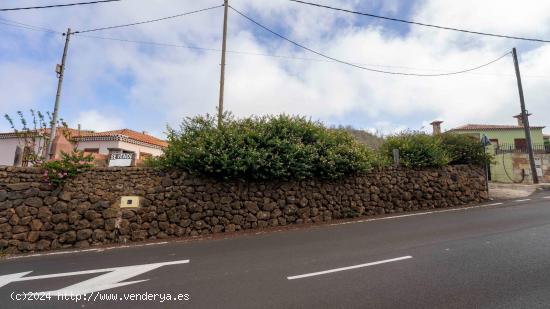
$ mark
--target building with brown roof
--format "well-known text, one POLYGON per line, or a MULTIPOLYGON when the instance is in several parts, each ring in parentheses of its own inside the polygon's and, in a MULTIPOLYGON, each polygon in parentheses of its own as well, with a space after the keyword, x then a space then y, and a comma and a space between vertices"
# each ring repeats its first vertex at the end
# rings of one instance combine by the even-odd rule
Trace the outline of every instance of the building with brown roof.
MULTIPOLYGON (((473 124, 466 124, 447 131, 452 133, 469 135, 479 140, 484 136, 488 138, 491 144, 486 146, 486 151, 492 154, 495 157, 489 166, 489 180, 496 182, 503 182, 507 183, 518 182, 523 182, 528 183, 532 182, 531 169, 527 152, 528 149, 525 134, 525 128, 520 116, 513 117, 517 119, 517 125, 473 124)), ((550 146, 545 145, 545 138, 543 132, 544 126, 539 126, 535 125, 530 127, 530 132, 535 159, 535 168, 540 179, 546 181, 550 181, 550 146)))
MULTIPOLYGON (((55 154, 54 158, 59 158, 62 151, 69 152, 74 148, 93 154, 96 159, 96 164, 105 164, 113 154, 131 154, 133 159, 134 164, 148 157, 154 157, 159 156, 163 153, 163 149, 167 147, 167 142, 150 135, 145 132, 139 132, 128 129, 117 130, 101 132, 97 132, 65 128, 59 128, 53 146, 53 150, 55 154)), ((16 158, 25 157, 23 153, 30 151, 21 135, 14 132, 0 133, 0 165, 29 165, 23 160, 17 162, 16 158)), ((36 134, 38 141, 42 141, 45 137, 49 136, 49 130, 41 130, 30 134, 36 134)), ((44 147, 35 146, 35 152, 44 154, 44 147)))
MULTIPOLYGON (((478 138, 480 138, 484 135, 488 137, 495 148, 498 148, 505 145, 509 148, 521 149, 525 149, 527 145, 525 138, 525 130, 520 115, 513 116, 517 119, 517 125, 505 125, 483 124, 468 124, 454 128, 448 131, 459 134, 468 134, 478 138)), ((535 146, 540 146, 544 145, 544 137, 543 132, 544 126, 530 126, 530 128, 532 143, 535 146)))

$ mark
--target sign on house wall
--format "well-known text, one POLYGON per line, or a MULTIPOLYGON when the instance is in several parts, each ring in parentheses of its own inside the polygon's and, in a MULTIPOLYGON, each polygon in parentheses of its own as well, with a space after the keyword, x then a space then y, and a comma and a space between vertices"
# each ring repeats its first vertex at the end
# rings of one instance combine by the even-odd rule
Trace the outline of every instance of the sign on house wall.
POLYGON ((109 158, 109 162, 108 166, 111 167, 127 167, 132 166, 134 161, 135 155, 134 153, 112 153, 109 158))

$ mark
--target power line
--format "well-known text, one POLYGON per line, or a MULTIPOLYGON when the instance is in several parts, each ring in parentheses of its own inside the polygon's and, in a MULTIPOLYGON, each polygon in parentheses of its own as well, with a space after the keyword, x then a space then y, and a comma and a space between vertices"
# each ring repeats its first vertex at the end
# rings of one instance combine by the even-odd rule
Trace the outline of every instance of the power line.
POLYGON ((218 8, 223 7, 223 5, 218 5, 211 7, 202 9, 184 13, 179 14, 160 18, 138 22, 127 24, 112 26, 98 28, 81 31, 77 31, 74 33, 85 33, 105 30, 133 26, 150 23, 166 20, 180 17, 193 14, 210 10, 218 8))
POLYGON ((122 1, 120 0, 96 0, 98 1, 81 2, 77 3, 61 4, 54 5, 38 6, 28 7, 8 8, 0 9, 0 11, 16 11, 20 10, 41 9, 51 8, 64 7, 74 6, 87 5, 96 4, 100 3, 115 2, 122 1))
MULTIPOLYGON (((142 41, 119 38, 98 36, 76 34, 74 35, 80 37, 129 43, 166 47, 191 49, 219 53, 222 49, 208 48, 195 46, 170 43, 166 43, 149 41, 142 41)), ((227 54, 232 54, 248 56, 255 56, 294 60, 314 62, 339 63, 335 61, 322 58, 298 57, 294 56, 273 54, 255 52, 232 50, 227 50, 227 54)), ((358 63, 354 62, 353 64, 364 66, 380 67, 385 68, 395 68, 413 70, 418 70, 438 72, 443 72, 443 69, 425 68, 419 68, 395 65, 372 64, 358 63)), ((506 74, 489 73, 481 75, 494 75, 501 76, 506 74)), ((538 75, 536 76, 531 76, 529 77, 550 78, 549 76, 542 76, 538 75)))
POLYGON ((64 33, 60 32, 50 29, 42 27, 35 26, 10 20, 2 18, 0 18, 0 24, 2 24, 10 26, 23 28, 29 30, 45 32, 50 33, 62 34, 64 33))
MULTIPOLYGON (((75 31, 74 34, 78 34, 99 31, 119 28, 139 25, 143 24, 152 23, 175 18, 215 9, 224 6, 222 5, 216 6, 179 14, 156 19, 148 20, 127 24, 112 26, 98 28, 80 31, 75 31)), ((0 21, 0 24, 2 24, 24 28, 31 30, 41 31, 61 34, 63 33, 54 30, 22 23, 5 19, 4 18, 0 18, 3 22, 0 21)))
MULTIPOLYGON (((75 36, 86 38, 105 40, 136 44, 175 48, 182 48, 220 53, 222 51, 219 49, 187 45, 149 41, 132 40, 128 39, 109 37, 90 35, 74 33, 75 36)), ((227 50, 227 53, 231 54, 249 56, 256 56, 283 59, 314 62, 339 63, 336 61, 324 58, 296 57, 297 56, 281 55, 255 52, 232 50, 227 50)), ((65 34, 61 32, 46 28, 34 26, 0 18, 0 19, 10 23, 0 22, 0 24, 4 24, 10 26, 20 27, 29 30, 39 31, 60 34, 65 34)), ((387 68, 392 68, 414 70, 418 70, 438 72, 443 72, 443 69, 423 68, 416 68, 412 67, 395 65, 369 64, 353 62, 351 63, 361 66, 365 66, 387 68)), ((536 75, 527 75, 524 77, 541 78, 548 79, 550 76, 536 75)), ((486 74, 478 74, 479 75, 489 75, 502 76, 507 74, 488 73, 486 74)))
POLYGON ((420 26, 429 27, 445 30, 455 31, 472 34, 495 37, 519 40, 536 42, 545 43, 550 43, 550 40, 531 38, 519 37, 515 36, 498 34, 476 31, 456 28, 436 25, 413 21, 383 16, 367 13, 361 12, 340 8, 309 2, 298 0, 289 0, 289 1, 322 8, 324 8, 342 12, 365 16, 397 22, 411 24, 420 26))
MULTIPOLYGON (((164 47, 181 48, 221 53, 221 49, 209 48, 187 45, 149 41, 143 41, 109 37, 75 34, 77 36, 88 38, 121 42, 126 43, 140 44, 164 47)), ((273 54, 255 52, 232 50, 227 50, 227 54, 232 54, 248 56, 255 56, 275 58, 314 62, 337 63, 336 61, 322 58, 298 57, 294 56, 273 54)), ((392 65, 358 63, 354 62, 352 63, 363 66, 367 66, 387 68, 393 68, 413 70, 418 70, 438 72, 445 72, 441 69, 427 68, 418 68, 406 66, 392 65)), ((510 74, 502 73, 477 73, 477 75, 511 76, 510 74)), ((550 76, 542 75, 525 75, 525 77, 540 78, 548 79, 550 76)))
MULTIPOLYGON (((87 38, 106 40, 137 44, 176 48, 182 48, 212 52, 221 52, 220 49, 202 47, 178 44, 147 41, 132 40, 120 38, 107 37, 81 34, 73 34, 76 36, 87 38)), ((227 53, 239 55, 252 56, 256 56, 294 60, 315 62, 338 63, 338 62, 330 59, 322 58, 297 57, 295 56, 271 54, 254 52, 231 50, 227 50, 227 53)), ((11 20, 0 18, 0 24, 17 27, 29 30, 60 34, 64 34, 64 33, 47 28, 26 24, 11 20)), ((358 63, 354 62, 352 63, 361 66, 366 66, 386 68, 395 68, 413 70, 418 70, 438 72, 442 72, 442 69, 435 69, 417 68, 405 66, 392 65, 372 64, 358 63)), ((526 75, 525 77, 548 79, 550 76, 540 75, 526 75)), ((489 75, 502 76, 507 74, 488 73, 486 74, 478 73, 478 75, 489 75)))
POLYGON ((144 41, 124 39, 120 38, 106 37, 91 35, 84 35, 79 33, 75 33, 75 36, 87 38, 115 41, 130 43, 159 46, 168 47, 183 48, 200 50, 209 51, 221 52, 221 50, 217 49, 198 47, 186 45, 182 45, 170 43, 165 43, 148 41, 144 41))
POLYGON ((473 68, 452 72, 435 74, 424 74, 414 73, 396 72, 380 70, 369 68, 335 58, 314 50, 302 44, 296 42, 270 29, 263 25, 236 9, 231 6, 228 6, 235 12, 256 25, 261 28, 284 40, 288 41, 292 44, 308 51, 324 58, 343 64, 368 71, 386 74, 425 77, 447 76, 470 72, 485 67, 494 63, 512 53, 510 51, 499 57, 487 63, 477 66, 473 68))

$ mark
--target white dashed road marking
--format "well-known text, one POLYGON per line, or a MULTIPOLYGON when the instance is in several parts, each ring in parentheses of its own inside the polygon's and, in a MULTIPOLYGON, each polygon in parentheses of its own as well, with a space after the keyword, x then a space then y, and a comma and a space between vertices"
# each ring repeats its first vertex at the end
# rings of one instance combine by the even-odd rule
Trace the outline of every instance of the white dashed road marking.
POLYGON ((413 257, 411 256, 404 256, 402 257, 401 257, 390 259, 373 262, 345 267, 333 269, 322 271, 311 273, 287 277, 288 280, 292 280, 321 275, 337 272, 360 268, 377 265, 387 263, 410 259, 413 257))
POLYGON ((529 201, 532 199, 523 199, 519 200, 515 200, 515 202, 522 202, 529 201))

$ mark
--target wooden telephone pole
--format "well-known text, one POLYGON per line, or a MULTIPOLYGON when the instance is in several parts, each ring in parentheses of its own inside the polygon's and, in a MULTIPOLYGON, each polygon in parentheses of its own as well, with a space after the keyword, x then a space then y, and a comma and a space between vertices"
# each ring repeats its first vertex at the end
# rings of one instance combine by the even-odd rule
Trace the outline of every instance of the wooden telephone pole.
POLYGON ((218 117, 218 128, 221 128, 223 119, 224 92, 225 76, 226 56, 227 34, 228 10, 229 5, 228 0, 224 0, 224 11, 223 34, 222 46, 221 67, 220 90, 219 94, 218 117))
POLYGON ((523 124, 527 146, 532 177, 534 185, 539 183, 534 157, 532 145, 531 135, 530 128, 527 111, 526 111, 523 91, 520 71, 516 48, 513 48, 512 52, 513 56, 517 81, 520 100, 521 110, 521 116, 523 124))
POLYGON ((53 159, 55 154, 53 151, 53 147, 54 139, 56 138, 59 107, 62 87, 63 80, 65 68, 66 60, 70 38, 72 34, 70 27, 64 35, 66 36, 65 43, 61 64, 56 67, 56 71, 58 75, 58 84, 55 103, 52 119, 51 125, 50 138, 47 149, 47 156, 49 159, 53 159))

